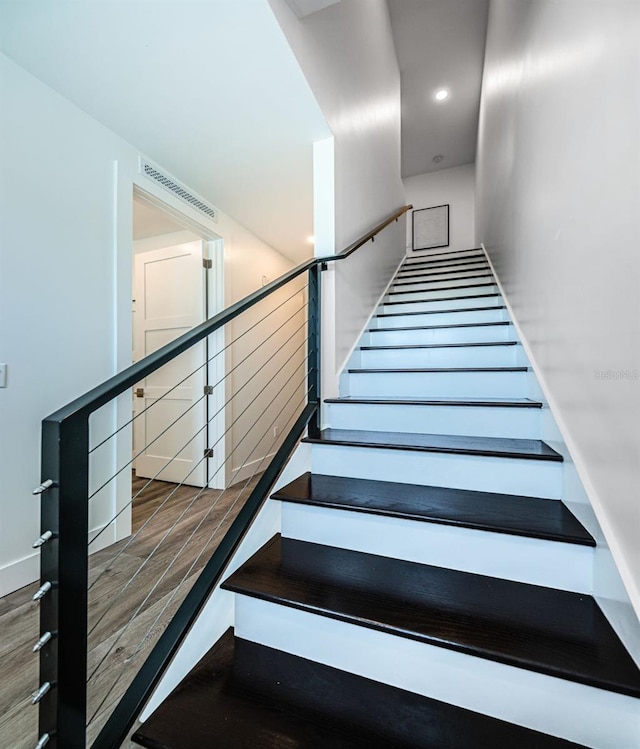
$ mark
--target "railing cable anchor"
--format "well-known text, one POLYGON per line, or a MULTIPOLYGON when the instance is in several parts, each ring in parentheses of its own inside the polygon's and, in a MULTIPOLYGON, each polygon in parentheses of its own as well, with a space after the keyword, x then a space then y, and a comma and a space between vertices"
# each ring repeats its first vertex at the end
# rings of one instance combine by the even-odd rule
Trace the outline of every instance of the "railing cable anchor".
POLYGON ((43 482, 36 488, 32 492, 33 495, 39 495, 43 493, 47 490, 54 485, 54 481, 52 479, 48 479, 43 482))
POLYGON ((33 647, 33 652, 35 653, 39 651, 54 637, 54 633, 47 631, 42 635, 33 647))
POLYGON ((32 598, 33 601, 38 601, 44 597, 52 588, 52 582, 46 581, 35 593, 32 598))
POLYGON ((33 549, 38 548, 42 546, 53 537, 52 531, 48 530, 41 535, 33 544, 33 549))
POLYGON ((32 705, 39 703, 50 690, 52 686, 52 683, 47 681, 42 684, 37 691, 33 692, 31 696, 31 701, 32 705))

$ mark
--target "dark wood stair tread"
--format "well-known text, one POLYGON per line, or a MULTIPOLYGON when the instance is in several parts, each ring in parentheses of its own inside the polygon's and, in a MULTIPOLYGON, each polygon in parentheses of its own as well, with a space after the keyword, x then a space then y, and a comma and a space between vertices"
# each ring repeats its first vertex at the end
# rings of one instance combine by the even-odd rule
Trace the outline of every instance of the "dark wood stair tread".
POLYGON ((407 286, 420 284, 437 283, 443 283, 451 281, 465 280, 472 280, 478 278, 493 278, 491 271, 488 271, 469 276, 460 276, 456 278, 446 279, 415 280, 406 281, 402 280, 398 281, 399 280, 394 281, 393 286, 395 289, 399 286, 407 286))
POLYGON ((273 494, 273 499, 300 504, 367 513, 487 531, 594 547, 595 540, 562 502, 555 500, 464 490, 305 473, 273 494))
POLYGON ((133 736, 133 740, 149 749, 274 749, 462 749, 507 749, 585 749, 579 745, 460 708, 233 636, 229 630, 133 736))
POLYGON ((482 249, 483 248, 468 248, 468 249, 456 251, 448 251, 423 255, 413 254, 406 257, 404 263, 409 264, 412 262, 427 262, 433 258, 443 258, 443 256, 449 256, 443 259, 452 260, 468 257, 468 253, 480 257, 486 257, 482 249))
POLYGON ((466 312, 470 312, 485 311, 489 310, 493 311, 506 309, 506 305, 493 305, 495 306, 466 308, 456 308, 440 310, 430 310, 422 312, 405 312, 383 313, 377 313, 376 318, 385 317, 392 317, 418 315, 441 314, 450 314, 466 312))
POLYGON ((542 408, 543 403, 526 398, 475 398, 471 397, 449 398, 438 398, 414 396, 410 397, 402 396, 344 396, 325 399, 325 403, 354 404, 364 404, 407 405, 480 407, 542 408))
POLYGON ((636 697, 640 697, 640 672, 593 599, 589 596, 321 545, 276 536, 224 582, 222 587, 235 592, 471 655, 636 697))
MULTIPOLYGON (((442 297, 420 300, 409 300, 383 301, 381 304, 385 306, 405 304, 410 304, 434 302, 453 301, 465 299, 479 299, 500 296, 500 292, 497 291, 493 292, 487 292, 479 294, 472 294, 456 295, 448 297, 442 297)), ((412 313, 413 314, 424 314, 420 312, 412 313)))
MULTIPOLYGON (((459 261, 446 265, 441 265, 429 268, 428 265, 423 269, 420 264, 412 265, 404 265, 400 267, 396 277, 407 274, 424 271, 423 275, 444 275, 457 272, 466 272, 467 269, 458 271, 456 269, 464 265, 490 267, 486 260, 479 260, 459 261), (453 268, 453 270, 448 270, 448 268, 453 268)), ((467 270, 471 271, 478 269, 473 267, 467 270)))
POLYGON ((562 462, 562 456, 541 440, 453 435, 366 431, 362 430, 323 429, 318 437, 307 437, 302 441, 317 444, 332 444, 356 447, 366 447, 485 456, 490 457, 515 458, 562 462))
MULTIPOLYGON (((390 295, 418 294, 422 292, 429 293, 432 291, 451 291, 468 288, 472 288, 495 285, 494 281, 489 280, 478 283, 470 284, 464 284, 444 287, 428 290, 430 289, 418 290, 405 290, 397 291, 390 289, 388 293, 390 295)), ((423 301, 429 301, 428 297, 423 301)), ((413 300, 417 302, 421 300, 413 300)))
POLYGON ((361 350, 384 351, 387 350, 424 349, 454 348, 462 348, 504 346, 515 346, 520 345, 518 341, 492 341, 486 342, 465 342, 447 343, 425 344, 412 344, 365 346, 360 347, 361 350))
POLYGON ((368 332, 389 332, 400 331, 423 330, 438 330, 464 328, 477 327, 492 327, 511 326, 513 322, 507 321, 496 321, 494 322, 482 322, 460 323, 442 325, 420 326, 390 327, 392 328, 370 328, 368 332))
POLYGON ((525 372, 529 371, 527 366, 511 366, 509 367, 446 367, 424 368, 351 368, 347 370, 351 373, 421 373, 454 372, 460 373, 465 372, 525 372))

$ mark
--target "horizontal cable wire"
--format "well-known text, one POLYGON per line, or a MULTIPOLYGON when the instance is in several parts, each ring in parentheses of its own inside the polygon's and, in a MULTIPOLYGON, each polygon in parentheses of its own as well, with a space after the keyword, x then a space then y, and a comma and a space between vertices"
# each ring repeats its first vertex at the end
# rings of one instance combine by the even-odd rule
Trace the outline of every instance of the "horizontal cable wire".
MULTIPOLYGON (((89 593, 103 576, 117 561, 120 557, 138 537, 176 493, 184 484, 189 475, 199 467, 206 458, 203 456, 183 479, 167 496, 151 515, 136 532, 108 563, 102 571, 88 588, 89 593)), ((173 529, 173 526, 160 541, 156 547, 140 566, 119 593, 117 597, 119 597, 151 558, 173 529)), ((216 441, 213 446, 214 447, 223 439, 230 430, 248 410, 253 405, 253 401, 249 403, 216 441)), ((229 460, 250 432, 247 431, 225 459, 214 475, 215 476, 229 460)), ((118 516, 152 483, 154 479, 150 479, 134 496, 127 506, 119 511, 118 516)), ((295 355, 300 348, 305 345, 308 339, 305 339, 291 355, 278 371, 276 374, 282 371, 289 362, 295 355)), ((88 634, 90 635, 100 623, 106 614, 106 611, 88 634)), ((185 513, 191 508, 191 503, 180 516, 176 522, 179 522, 185 513)), ((278 397, 282 389, 276 395, 274 399, 278 397)), ((214 419, 217 414, 211 417, 210 421, 214 419)), ((271 406, 272 402, 268 404, 267 409, 271 406)), ((305 373, 306 378, 309 373, 305 373)), ((296 371, 300 366, 299 364, 296 371)))
MULTIPOLYGON (((155 516, 183 485, 186 480, 202 463, 207 458, 203 456, 193 467, 183 479, 169 494, 161 504, 134 535, 129 539, 125 545, 110 561, 89 587, 89 592, 107 571, 135 540, 155 516)), ((124 593, 129 585, 141 571, 186 512, 192 507, 191 503, 181 514, 174 524, 167 532, 117 595, 115 600, 124 593)), ((222 440, 234 425, 253 404, 253 400, 243 410, 216 441, 213 446, 214 447, 222 440)), ((224 466, 249 434, 249 429, 243 436, 226 458, 214 475, 224 466)), ((307 343, 308 336, 288 358, 275 374, 279 374, 300 349, 307 343)), ((134 496, 127 506, 131 505, 134 500, 155 479, 151 479, 134 496)), ((88 633, 89 636, 102 621, 107 612, 105 612, 88 633)), ((279 390, 274 399, 281 393, 287 383, 279 390)), ((296 367, 294 371, 307 362, 303 361, 296 367)), ((273 404, 273 400, 267 405, 268 409, 273 404)), ((126 508, 122 508, 117 515, 122 513, 126 508)), ((213 420, 217 414, 213 415, 209 421, 213 420)), ((305 372, 305 379, 309 373, 305 372)), ((264 414, 263 410, 259 418, 264 414)))
MULTIPOLYGON (((232 341, 219 350, 211 357, 172 387, 159 398, 136 414, 108 436, 88 451, 89 455, 98 449, 120 432, 149 410, 181 385, 187 380, 240 340, 244 336, 267 319, 270 316, 296 296, 309 288, 307 283, 302 288, 298 290, 232 341)), ((301 308, 285 322, 289 322, 299 312, 303 310, 309 304, 305 302, 301 308)), ((259 346, 251 352, 252 354, 259 346)), ((214 331, 213 335, 219 331, 214 331)))
MULTIPOLYGON (((162 616, 178 591, 204 553, 224 522, 237 504, 249 485, 260 470, 260 468, 269 455, 267 454, 261 458, 251 475, 245 482, 243 487, 236 498, 227 510, 224 515, 192 564, 172 593, 169 600, 141 640, 140 644, 136 650, 127 660, 131 660, 140 650, 141 646, 162 616)), ((285 423, 285 429, 298 414, 298 409, 306 400, 312 388, 308 388, 304 396, 296 405, 296 409, 285 423)), ((219 500, 226 490, 223 490, 207 515, 217 506, 219 500)), ((273 420, 263 435, 264 436, 277 420, 279 415, 273 420)), ((246 463, 237 468, 234 477, 236 476, 246 463)), ((249 455, 252 456, 259 443, 259 441, 249 455)), ((278 437, 271 442, 272 446, 276 444, 278 437)), ((233 485, 233 478, 230 484, 233 485)))
MULTIPOLYGON (((194 534, 215 507, 220 498, 226 490, 221 490, 219 495, 197 527, 186 541, 132 615, 125 626, 89 676, 87 682, 92 679, 123 636, 158 586, 166 576, 194 534)), ((153 555, 167 536, 175 527, 179 521, 208 487, 204 485, 184 511, 180 515, 160 542, 156 546, 144 563, 115 598, 110 599, 112 604, 122 593, 135 577, 143 566, 153 555)), ((258 423, 263 416, 290 382, 288 379, 261 413, 254 423, 258 423)), ((244 440, 251 432, 251 427, 243 436, 229 456, 225 461, 208 480, 209 481, 220 471, 222 467, 244 440)), ((262 434, 248 457, 251 456, 278 417, 279 413, 262 434)), ((306 371, 300 383, 296 385, 296 389, 305 382, 309 373, 306 371)), ((93 632, 104 617, 104 614, 89 633, 93 632)), ((239 467, 234 475, 244 466, 239 467)), ((97 711, 91 719, 95 718, 97 711)), ((305 394, 305 398, 310 390, 305 394)), ((104 699, 100 706, 104 703, 104 699)))
MULTIPOLYGON (((89 542, 89 547, 135 500, 180 454, 200 434, 204 431, 207 427, 227 406, 262 370, 267 363, 259 369, 239 388, 234 393, 203 425, 156 473, 131 499, 127 504, 122 507, 110 521, 103 526, 89 542)), ((272 355, 268 362, 272 360, 307 323, 306 319, 286 340, 272 355)), ((89 497, 91 499, 126 468, 130 466, 133 461, 130 461, 120 469, 98 490, 89 497)), ((283 367, 290 361, 300 348, 308 342, 309 335, 303 341, 275 374, 279 374, 283 367)), ((229 374, 249 357, 246 357, 227 374, 229 374)), ((236 422, 234 421, 223 435, 227 433, 229 429, 236 422)), ((219 438, 213 446, 217 445, 220 440, 219 438)), ((150 446, 151 441, 143 450, 150 446)), ((220 384, 221 380, 216 385, 220 384)), ((136 457, 140 456, 141 452, 136 457)), ((243 411, 239 416, 245 412, 243 411)))
MULTIPOLYGON (((179 589, 191 573, 193 569, 215 536, 226 519, 238 502, 249 484, 253 479, 259 468, 256 468, 232 504, 219 522, 200 552, 171 595, 169 600, 158 615, 141 640, 134 653, 126 659, 125 663, 131 661, 137 654, 145 641, 170 604, 179 589)), ((222 490, 203 518, 182 547, 172 562, 134 614, 126 625, 125 629, 118 638, 119 640, 146 602, 148 598, 162 580, 172 565, 186 547, 195 533, 196 533, 218 504, 220 499, 227 490, 222 490)), ((107 699, 122 677, 122 671, 114 682, 86 725, 88 725, 94 720, 107 699)), ((293 415, 286 422, 287 426, 297 413, 297 409, 305 402, 311 390, 311 386, 297 405, 293 415)), ((247 457, 251 456, 278 417, 277 415, 272 421, 247 457)), ((103 658, 87 681, 93 677, 102 664, 103 658)), ((259 460, 259 467, 267 459, 268 455, 259 460)), ((234 477, 245 465, 237 467, 234 477)), ((215 473, 208 478, 209 482, 216 474, 215 473)), ((200 494, 204 491, 206 487, 202 488, 200 494)), ((276 444, 274 440, 271 444, 276 444)))
MULTIPOLYGON (((202 457, 180 483, 176 485, 159 507, 155 510, 153 514, 127 543, 125 547, 118 552, 105 568, 105 569, 91 585, 89 591, 93 588, 100 578, 117 560, 126 549, 148 524, 151 520, 174 495, 183 486, 185 479, 206 459, 202 457)), ((166 533, 128 581, 125 585, 118 593, 112 603, 119 598, 151 559, 151 558, 170 534, 177 524, 191 507, 200 495, 201 491, 180 515, 173 525, 166 533)), ((229 460, 242 443, 246 437, 251 433, 249 429, 236 445, 213 475, 215 476, 229 460)), ((284 384, 255 422, 256 424, 262 416, 280 394, 288 382, 284 384)), ((105 612, 88 633, 90 636, 102 621, 107 612, 105 612)), ((253 404, 253 402, 246 407, 233 423, 235 423, 253 404)), ((218 440, 215 445, 225 436, 233 424, 231 424, 229 428, 218 440)), ((303 380, 308 376, 306 371, 303 380)), ((299 364, 296 371, 300 366, 299 364)))
MULTIPOLYGON (((180 415, 150 442, 146 444, 143 448, 118 470, 97 489, 88 496, 88 501, 90 501, 120 474, 130 466, 141 454, 158 440, 181 419, 196 405, 208 396, 203 395, 180 415)), ((280 326, 276 329, 243 359, 239 362, 211 387, 215 388, 218 386, 242 364, 251 356, 274 335, 278 332, 306 307, 308 305, 305 304, 280 326)), ((307 324, 306 319, 302 324, 290 337, 282 346, 278 348, 274 354, 281 350, 282 347, 303 327, 307 324)), ((186 443, 184 447, 171 459, 174 460, 189 443, 186 443)), ((202 366, 204 366, 214 359, 215 356, 203 364, 202 366)), ((195 370, 189 377, 196 373, 199 370, 195 370)), ((259 368, 253 376, 261 370, 259 368)), ((162 399, 157 399, 156 402, 157 402, 162 399)), ((129 423, 133 422, 132 418, 129 423)), ((273 354, 271 358, 269 361, 273 358, 273 354)))

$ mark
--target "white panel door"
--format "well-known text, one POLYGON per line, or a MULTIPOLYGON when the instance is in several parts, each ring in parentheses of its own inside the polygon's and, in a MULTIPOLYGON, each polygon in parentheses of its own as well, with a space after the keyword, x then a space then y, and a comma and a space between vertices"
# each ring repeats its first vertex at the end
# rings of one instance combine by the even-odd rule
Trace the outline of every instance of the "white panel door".
MULTIPOLYGON (((203 341, 137 384, 134 394, 134 446, 136 474, 141 477, 199 486, 206 483, 206 399, 203 388, 206 382, 205 345, 203 341)), ((205 315, 204 277, 201 240, 135 255, 134 361, 138 361, 202 322, 205 315)))

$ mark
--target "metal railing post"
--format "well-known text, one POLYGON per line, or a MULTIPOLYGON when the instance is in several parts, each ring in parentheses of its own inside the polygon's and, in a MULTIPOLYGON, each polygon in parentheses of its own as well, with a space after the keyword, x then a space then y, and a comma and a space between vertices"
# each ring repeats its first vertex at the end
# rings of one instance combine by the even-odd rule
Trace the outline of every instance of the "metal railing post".
POLYGON ((308 430, 310 436, 318 437, 320 432, 321 418, 321 315, 321 264, 317 263, 309 269, 308 284, 309 303, 308 312, 308 335, 309 339, 308 354, 309 392, 308 399, 309 403, 316 404, 317 408, 309 423, 308 430))
POLYGON ((47 746, 58 749, 85 749, 87 701, 86 678, 87 671, 88 529, 89 426, 87 416, 81 412, 60 421, 44 420, 42 437, 42 478, 54 481, 41 496, 41 534, 51 531, 51 537, 41 548, 41 585, 51 584, 40 600, 40 635, 52 634, 40 650, 40 688, 48 683, 50 687, 39 703, 39 736, 50 736, 47 746))

